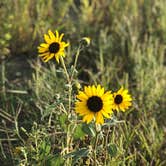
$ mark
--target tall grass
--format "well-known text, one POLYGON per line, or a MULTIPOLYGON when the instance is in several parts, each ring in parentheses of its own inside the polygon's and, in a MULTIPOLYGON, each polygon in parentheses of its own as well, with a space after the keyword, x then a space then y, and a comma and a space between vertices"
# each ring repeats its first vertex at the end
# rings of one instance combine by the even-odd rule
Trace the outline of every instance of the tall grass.
POLYGON ((164 166, 166 164, 165 155, 165 124, 166 110, 165 103, 166 68, 165 65, 166 15, 165 8, 166 4, 165 0, 139 0, 135 1, 127 0, 112 1, 108 0, 88 1, 90 0, 78 1, 71 0, 63 1, 51 0, 47 1, 43 0, 36 1, 22 0, 17 0, 13 1, 8 0, 0 3, 0 66, 1 70, 0 81, 0 160, 3 165, 97 165, 157 165, 164 166), (116 113, 110 121, 101 127, 101 129, 95 129, 93 122, 89 125, 82 123, 74 111, 74 105, 75 95, 83 85, 94 84, 100 83, 107 89, 111 88, 114 92, 122 85, 128 88, 134 99, 131 109, 124 113, 116 113), (65 33, 65 39, 70 41, 70 46, 67 50, 67 55, 65 62, 69 75, 73 72, 75 56, 78 52, 79 54, 77 65, 74 69, 74 77, 72 83, 67 82, 63 68, 53 60, 45 65, 37 56, 37 47, 43 39, 43 35, 49 29, 57 29, 61 32, 65 33), (91 44, 80 51, 78 50, 81 38, 85 36, 91 37, 91 44), (71 114, 65 112, 70 105, 71 114), (69 93, 71 93, 71 97, 69 100, 69 93), (73 123, 78 120, 77 124, 73 123))

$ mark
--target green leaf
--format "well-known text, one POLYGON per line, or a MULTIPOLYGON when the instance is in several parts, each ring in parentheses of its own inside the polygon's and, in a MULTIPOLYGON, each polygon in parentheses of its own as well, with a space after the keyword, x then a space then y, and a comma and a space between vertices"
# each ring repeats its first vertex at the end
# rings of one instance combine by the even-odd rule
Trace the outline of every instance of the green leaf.
POLYGON ((69 153, 64 156, 66 158, 72 158, 72 163, 74 164, 81 158, 89 156, 89 149, 87 148, 83 148, 81 149, 80 149, 76 151, 69 153))
POLYGON ((77 160, 82 157, 87 157, 89 153, 89 149, 87 148, 84 148, 80 149, 76 151, 69 153, 65 155, 65 158, 73 158, 73 160, 77 160))
POLYGON ((45 156, 48 156, 50 152, 51 148, 50 142, 43 141, 40 146, 40 156, 41 158, 45 156))
POLYGON ((83 132, 89 135, 90 136, 95 137, 95 131, 92 125, 84 124, 83 123, 82 128, 83 132))
POLYGON ((64 161, 63 158, 59 155, 54 155, 56 156, 52 156, 45 162, 47 162, 47 166, 63 166, 64 164, 63 165, 64 161))
POLYGON ((112 156, 110 157, 115 157, 117 153, 117 148, 115 144, 111 144, 107 147, 108 153, 112 156))
POLYGON ((66 130, 67 126, 66 128, 67 115, 65 114, 61 114, 63 115, 60 115, 59 119, 61 127, 65 130, 66 130))
POLYGON ((77 126, 74 133, 74 138, 77 139, 83 139, 85 136, 86 135, 82 129, 82 124, 78 125, 77 126))

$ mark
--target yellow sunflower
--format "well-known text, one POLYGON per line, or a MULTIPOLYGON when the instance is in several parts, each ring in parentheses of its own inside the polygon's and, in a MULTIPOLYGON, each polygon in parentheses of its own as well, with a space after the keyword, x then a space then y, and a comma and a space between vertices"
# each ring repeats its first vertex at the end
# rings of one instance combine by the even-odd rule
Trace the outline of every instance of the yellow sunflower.
POLYGON ((80 116, 83 116, 83 121, 88 123, 95 119, 97 124, 102 124, 104 123, 104 119, 103 116, 107 118, 110 118, 110 116, 113 112, 112 111, 113 97, 110 91, 104 92, 104 88, 102 88, 99 84, 96 88, 93 84, 93 86, 86 86, 84 87, 84 91, 79 91, 79 93, 76 98, 80 100, 75 102, 75 109, 77 113, 79 113, 80 116))
POLYGON ((39 47, 38 48, 39 56, 41 56, 44 62, 47 62, 54 57, 55 57, 58 63, 59 63, 60 56, 66 57, 65 56, 65 50, 64 50, 69 44, 70 43, 66 43, 62 41, 62 39, 64 35, 63 32, 60 36, 58 31, 56 31, 56 35, 54 35, 54 33, 50 30, 48 30, 48 35, 46 34, 44 34, 44 38, 46 43, 41 43, 39 47))
POLYGON ((118 111, 120 110, 124 112, 126 108, 127 110, 128 108, 128 107, 132 105, 131 100, 132 102, 132 99, 130 95, 129 93, 128 95, 128 90, 127 90, 122 87, 121 86, 120 90, 119 90, 115 93, 113 94, 114 100, 113 105, 113 109, 117 110, 118 111))

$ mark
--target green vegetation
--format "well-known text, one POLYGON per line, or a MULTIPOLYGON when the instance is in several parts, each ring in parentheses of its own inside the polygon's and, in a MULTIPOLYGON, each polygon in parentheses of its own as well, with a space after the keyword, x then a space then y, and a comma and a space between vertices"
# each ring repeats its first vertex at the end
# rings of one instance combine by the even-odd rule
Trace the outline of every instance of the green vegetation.
POLYGON ((4 166, 18 165, 23 166, 52 166, 75 165, 79 166, 88 165, 101 165, 114 166, 129 165, 162 166, 166 165, 166 161, 165 157, 166 153, 166 142, 165 138, 166 132, 166 105, 165 101, 166 97, 165 89, 166 81, 166 63, 165 59, 166 51, 166 12, 165 8, 166 4, 166 0, 138 0, 134 1, 130 0, 82 0, 78 1, 70 0, 40 0, 36 1, 24 0, 8 0, 0 2, 0 164, 4 166), (117 91, 122 85, 128 89, 133 98, 133 103, 129 110, 125 112, 114 112, 114 116, 99 128, 95 128, 94 123, 86 124, 82 122, 80 117, 75 113, 74 109, 75 97, 80 87, 82 89, 84 85, 98 84, 99 83, 107 89, 117 91), (67 53, 64 59, 69 76, 73 73, 73 78, 71 82, 68 81, 61 63, 58 64, 54 58, 47 63, 43 63, 37 52, 37 48, 43 40, 43 35, 47 33, 48 29, 55 30, 65 34, 64 40, 70 42, 70 46, 66 49, 67 53), (80 41, 84 37, 91 37, 91 44, 87 46, 85 41, 80 41), (76 67, 74 65, 76 55, 79 55, 76 67))

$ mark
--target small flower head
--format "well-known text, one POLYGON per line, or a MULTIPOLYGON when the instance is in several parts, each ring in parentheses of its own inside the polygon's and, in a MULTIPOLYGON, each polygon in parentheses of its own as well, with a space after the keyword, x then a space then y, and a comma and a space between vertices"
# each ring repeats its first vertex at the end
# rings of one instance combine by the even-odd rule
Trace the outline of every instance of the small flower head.
POLYGON ((107 118, 110 118, 110 115, 113 113, 112 110, 113 97, 110 91, 104 92, 104 88, 102 88, 99 84, 96 88, 93 84, 93 86, 86 86, 84 87, 84 91, 79 91, 79 93, 76 97, 80 100, 75 102, 75 109, 77 113, 79 113, 80 116, 83 116, 83 121, 89 123, 94 119, 96 120, 96 124, 102 124, 104 123, 104 119, 103 116, 107 118))
POLYGON ((70 43, 66 43, 62 41, 62 39, 64 35, 65 34, 61 34, 61 36, 57 30, 56 32, 56 36, 50 29, 48 32, 48 36, 47 34, 44 34, 44 38, 46 43, 41 43, 39 47, 38 48, 38 52, 40 57, 42 57, 43 61, 46 62, 47 62, 54 57, 57 61, 59 63, 60 56, 66 57, 65 56, 65 46, 66 48, 69 44, 70 43))
POLYGON ((82 40, 86 42, 87 45, 90 45, 91 39, 90 37, 83 37, 82 40))
POLYGON ((113 105, 113 109, 117 110, 118 111, 120 110, 124 112, 127 108, 128 110, 128 107, 132 105, 131 100, 132 102, 132 99, 130 95, 129 93, 128 95, 128 90, 127 90, 122 87, 122 88, 113 94, 114 100, 113 105))

